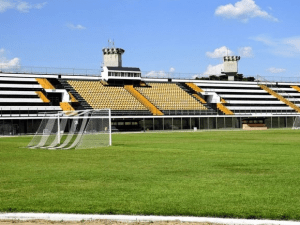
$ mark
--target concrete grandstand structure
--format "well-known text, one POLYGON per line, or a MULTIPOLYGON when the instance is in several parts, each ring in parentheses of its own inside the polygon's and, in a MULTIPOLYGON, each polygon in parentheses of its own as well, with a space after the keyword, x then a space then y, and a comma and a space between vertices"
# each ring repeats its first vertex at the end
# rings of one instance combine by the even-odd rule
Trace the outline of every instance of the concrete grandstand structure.
POLYGON ((101 74, 88 75, 56 73, 44 73, 23 71, 19 68, 17 73, 10 68, 2 69, 0 73, 0 135, 11 135, 35 133, 42 118, 49 113, 65 110, 103 109, 107 108, 111 109, 113 131, 129 131, 199 129, 246 128, 250 129, 281 128, 292 127, 295 117, 300 115, 300 83, 288 82, 269 82, 261 78, 250 81, 238 81, 233 79, 237 75, 237 62, 239 57, 224 57, 224 65, 230 61, 230 66, 226 65, 224 73, 228 80, 187 79, 143 77, 139 68, 133 67, 122 67, 122 55, 125 51, 119 48, 112 48, 103 48, 103 70, 101 74))

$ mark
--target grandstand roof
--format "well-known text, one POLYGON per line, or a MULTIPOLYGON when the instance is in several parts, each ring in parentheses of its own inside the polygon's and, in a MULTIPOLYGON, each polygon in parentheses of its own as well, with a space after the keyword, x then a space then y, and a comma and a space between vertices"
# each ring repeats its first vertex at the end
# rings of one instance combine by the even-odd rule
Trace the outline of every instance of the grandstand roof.
POLYGON ((107 67, 108 70, 112 70, 123 71, 138 71, 139 73, 140 69, 139 68, 133 67, 109 67, 111 66, 107 67))

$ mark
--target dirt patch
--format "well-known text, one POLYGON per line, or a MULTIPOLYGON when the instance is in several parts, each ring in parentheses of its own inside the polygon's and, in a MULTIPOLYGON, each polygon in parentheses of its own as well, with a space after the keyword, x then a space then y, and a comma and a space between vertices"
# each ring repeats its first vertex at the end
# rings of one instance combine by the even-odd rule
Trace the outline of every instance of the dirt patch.
POLYGON ((80 221, 59 221, 39 220, 31 220, 27 221, 17 220, 0 220, 0 225, 30 225, 45 224, 72 225, 222 225, 220 224, 211 223, 193 222, 189 222, 171 221, 151 222, 124 222, 108 220, 104 220, 80 221))

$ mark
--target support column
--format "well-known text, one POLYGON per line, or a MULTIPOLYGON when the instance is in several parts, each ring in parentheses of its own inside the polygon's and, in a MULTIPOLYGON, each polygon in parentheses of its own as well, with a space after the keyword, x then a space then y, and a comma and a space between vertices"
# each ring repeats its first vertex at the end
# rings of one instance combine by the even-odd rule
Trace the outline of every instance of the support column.
POLYGON ((207 126, 208 124, 208 131, 210 129, 209 124, 209 116, 207 119, 207 124, 208 122, 207 126))
POLYGON ((181 118, 181 131, 182 129, 182 116, 181 118))
POLYGON ((274 117, 271 117, 271 128, 273 128, 273 119, 272 118, 274 117))
POLYGON ((153 132, 155 130, 155 126, 154 117, 153 118, 153 132))
POLYGON ((284 117, 285 124, 285 128, 287 128, 287 117, 284 117))

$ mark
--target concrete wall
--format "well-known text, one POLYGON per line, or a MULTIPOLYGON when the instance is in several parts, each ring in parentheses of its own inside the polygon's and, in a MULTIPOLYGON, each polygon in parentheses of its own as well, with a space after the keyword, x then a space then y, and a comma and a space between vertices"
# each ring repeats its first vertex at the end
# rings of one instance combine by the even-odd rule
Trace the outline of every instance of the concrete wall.
POLYGON ((124 49, 118 48, 104 48, 103 50, 102 48, 103 54, 103 61, 104 65, 102 66, 122 67, 122 54, 125 52, 124 49))

